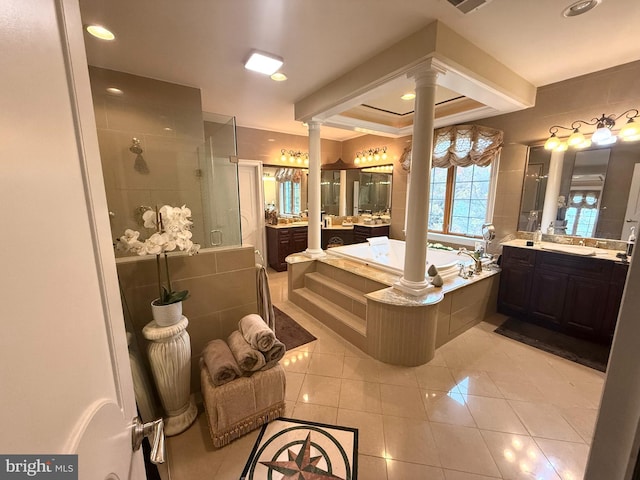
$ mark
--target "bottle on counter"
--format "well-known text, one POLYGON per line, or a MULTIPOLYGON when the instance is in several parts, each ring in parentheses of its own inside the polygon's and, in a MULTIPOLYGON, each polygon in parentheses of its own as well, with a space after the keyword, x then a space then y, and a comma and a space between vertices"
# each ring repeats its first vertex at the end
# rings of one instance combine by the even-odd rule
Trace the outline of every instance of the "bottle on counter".
POLYGON ((633 251, 634 245, 636 240, 635 231, 635 227, 631 227, 630 230, 630 234, 628 238, 627 251, 627 253, 626 251, 627 256, 631 256, 633 251))
POLYGON ((533 236, 533 240, 534 244, 538 244, 541 243, 542 239, 542 233, 539 227, 534 233, 533 236))
POLYGON ((552 235, 556 232, 555 231, 554 227, 553 222, 551 222, 548 227, 547 230, 547 234, 552 235))

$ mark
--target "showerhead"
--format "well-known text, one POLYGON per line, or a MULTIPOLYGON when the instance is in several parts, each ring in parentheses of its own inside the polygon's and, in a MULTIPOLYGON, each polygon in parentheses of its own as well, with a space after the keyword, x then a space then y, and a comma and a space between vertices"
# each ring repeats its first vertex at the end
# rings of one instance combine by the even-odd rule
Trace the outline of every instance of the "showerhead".
POLYGON ((140 145, 140 140, 134 137, 131 142, 133 142, 129 149, 132 153, 139 155, 143 153, 143 150, 140 145))
POLYGON ((136 158, 134 164, 134 169, 138 172, 142 174, 149 174, 149 169, 143 156, 142 157, 143 150, 140 145, 140 140, 134 137, 132 140, 132 144, 129 149, 132 153, 136 154, 136 158))

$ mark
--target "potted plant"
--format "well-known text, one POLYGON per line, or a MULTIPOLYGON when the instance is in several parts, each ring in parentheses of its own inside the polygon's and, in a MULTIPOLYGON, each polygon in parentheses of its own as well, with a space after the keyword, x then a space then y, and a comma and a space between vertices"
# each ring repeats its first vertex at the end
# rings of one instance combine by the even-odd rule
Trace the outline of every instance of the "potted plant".
POLYGON ((157 324, 163 326, 168 326, 178 322, 182 317, 182 302, 188 298, 189 294, 188 290, 174 291, 171 282, 167 252, 178 250, 185 251, 190 255, 197 254, 201 245, 193 243, 191 239, 192 235, 190 228, 193 223, 190 219, 192 211, 184 205, 180 207, 173 207, 168 204, 160 208, 146 210, 142 216, 144 227, 155 230, 149 238, 143 241, 139 240, 140 232, 129 229, 116 241, 116 248, 121 251, 133 252, 139 255, 155 255, 158 281, 158 298, 154 299, 151 304, 153 317, 157 324), (164 256, 166 285, 162 278, 161 256, 164 256))

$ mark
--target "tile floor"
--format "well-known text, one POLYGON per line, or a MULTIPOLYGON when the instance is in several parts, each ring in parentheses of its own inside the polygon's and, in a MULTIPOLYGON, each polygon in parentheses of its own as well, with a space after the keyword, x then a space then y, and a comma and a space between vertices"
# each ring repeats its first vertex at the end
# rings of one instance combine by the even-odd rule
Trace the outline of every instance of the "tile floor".
MULTIPOLYGON (((273 302, 316 336, 318 340, 287 353, 282 362, 287 374, 287 417, 359 428, 359 480, 433 479, 438 480, 478 480, 501 479, 576 480, 582 479, 595 423, 604 377, 602 373, 527 346, 492 332, 504 317, 498 316, 471 329, 439 349, 431 363, 418 367, 396 367, 374 360, 338 336, 287 300, 287 274, 270 271, 270 283, 273 302)), ((218 451, 212 446, 204 414, 183 434, 167 439, 172 480, 211 478, 217 480, 238 479, 257 436, 257 430, 218 451)))

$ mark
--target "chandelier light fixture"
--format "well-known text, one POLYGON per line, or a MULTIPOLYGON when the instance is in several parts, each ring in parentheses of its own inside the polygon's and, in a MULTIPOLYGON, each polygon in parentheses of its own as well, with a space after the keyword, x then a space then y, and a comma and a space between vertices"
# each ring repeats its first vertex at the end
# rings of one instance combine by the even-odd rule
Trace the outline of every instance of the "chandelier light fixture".
POLYGON ((594 144, 601 146, 612 144, 616 142, 618 138, 624 141, 635 141, 640 140, 640 121, 635 120, 640 116, 640 112, 637 109, 630 109, 618 115, 611 114, 607 116, 604 114, 598 118, 594 118, 590 121, 581 120, 577 120, 572 123, 570 127, 559 125, 555 125, 549 128, 550 135, 545 143, 544 148, 548 150, 565 151, 570 147, 579 149, 586 148, 594 144), (584 125, 589 126, 595 126, 596 129, 588 140, 580 130, 584 125), (627 121, 614 136, 613 130, 617 121, 624 117, 627 121), (565 140, 558 137, 557 133, 561 130, 572 131, 571 135, 565 140))
POLYGON ((308 153, 297 150, 291 150, 281 149, 281 153, 280 162, 286 162, 292 164, 302 165, 303 164, 306 166, 309 162, 309 157, 308 153))
POLYGON ((357 152, 354 161, 355 164, 368 163, 387 159, 387 152, 386 154, 387 146, 371 148, 370 149, 357 152))

